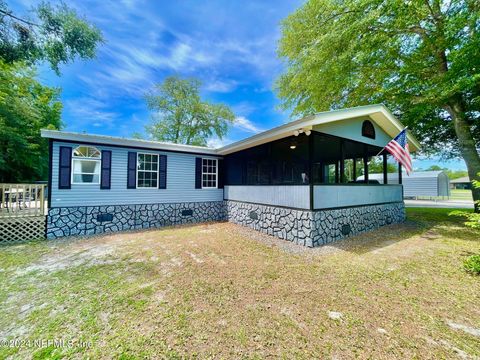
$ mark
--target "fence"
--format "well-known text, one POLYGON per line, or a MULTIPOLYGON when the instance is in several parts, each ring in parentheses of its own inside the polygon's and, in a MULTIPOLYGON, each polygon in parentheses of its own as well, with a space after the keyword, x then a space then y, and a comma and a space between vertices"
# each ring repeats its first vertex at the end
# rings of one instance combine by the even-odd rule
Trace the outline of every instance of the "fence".
POLYGON ((0 184, 0 217, 16 217, 39 216, 45 215, 45 191, 46 185, 42 184, 0 184))
POLYGON ((45 220, 46 208, 45 197, 46 185, 42 184, 0 184, 0 244, 20 242, 36 239, 41 239, 45 237, 45 220))

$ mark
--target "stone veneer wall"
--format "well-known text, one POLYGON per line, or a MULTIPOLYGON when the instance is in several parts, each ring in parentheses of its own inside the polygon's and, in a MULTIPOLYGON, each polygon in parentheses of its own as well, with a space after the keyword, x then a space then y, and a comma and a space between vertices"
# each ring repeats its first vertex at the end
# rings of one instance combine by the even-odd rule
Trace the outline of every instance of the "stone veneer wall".
POLYGON ((404 222, 405 218, 405 211, 403 202, 374 205, 369 205, 346 208, 319 210, 314 211, 286 208, 233 201, 227 201, 227 217, 229 221, 299 244, 310 247, 323 245, 350 236, 375 229, 388 224, 404 222))
POLYGON ((86 206, 53 208, 49 209, 47 219, 47 239, 51 239, 65 236, 84 235, 89 235, 126 230, 161 227, 166 226, 201 222, 226 220, 226 213, 224 201, 215 202, 176 203, 162 204, 123 205, 101 206, 86 206), (99 221, 104 214, 111 214, 111 220, 99 221), (181 213, 185 210, 190 210, 191 214, 181 213))
POLYGON ((403 202, 314 211, 286 208, 226 200, 228 201, 187 203, 101 206, 89 206, 54 208, 50 209, 47 218, 47 238, 51 239, 64 236, 83 235, 91 235, 117 231, 161 227, 171 225, 227 220, 295 243, 310 247, 322 245, 377 228, 384 225, 403 222, 405 218, 405 211, 403 202), (111 214, 111 219, 100 221, 103 214, 111 214), (191 214, 185 214, 184 210, 190 210, 191 214))

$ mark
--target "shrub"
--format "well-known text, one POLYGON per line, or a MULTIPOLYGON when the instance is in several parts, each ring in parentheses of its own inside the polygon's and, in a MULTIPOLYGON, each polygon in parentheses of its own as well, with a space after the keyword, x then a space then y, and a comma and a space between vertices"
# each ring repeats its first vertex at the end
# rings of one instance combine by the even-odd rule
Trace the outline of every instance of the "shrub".
POLYGON ((456 210, 449 213, 451 214, 448 215, 454 216, 458 216, 463 217, 467 220, 464 224, 469 227, 473 228, 480 229, 480 213, 469 212, 465 211, 456 210))
POLYGON ((472 255, 467 258, 464 262, 464 269, 469 273, 476 275, 480 275, 480 255, 472 255))

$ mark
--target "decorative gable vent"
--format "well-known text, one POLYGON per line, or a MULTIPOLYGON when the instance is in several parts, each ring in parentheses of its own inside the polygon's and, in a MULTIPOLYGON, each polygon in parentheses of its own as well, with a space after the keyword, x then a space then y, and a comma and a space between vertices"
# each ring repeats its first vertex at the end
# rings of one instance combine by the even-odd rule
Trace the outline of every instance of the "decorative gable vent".
POLYGON ((373 139, 375 139, 375 129, 371 121, 367 120, 363 122, 362 127, 362 136, 373 139))

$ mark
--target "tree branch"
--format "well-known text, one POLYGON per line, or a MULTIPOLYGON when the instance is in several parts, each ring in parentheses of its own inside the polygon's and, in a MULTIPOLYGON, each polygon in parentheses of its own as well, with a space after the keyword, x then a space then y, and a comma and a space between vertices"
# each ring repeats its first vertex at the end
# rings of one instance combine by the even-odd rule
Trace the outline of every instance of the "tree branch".
POLYGON ((434 12, 433 9, 430 4, 429 0, 424 0, 424 2, 427 6, 429 10, 429 11, 432 16, 434 20, 438 17, 437 16, 434 12))
POLYGON ((40 25, 29 21, 18 17, 12 14, 14 13, 3 10, 0 9, 0 13, 19 21, 32 26, 40 27, 40 25))
POLYGON ((360 11, 354 10, 348 10, 343 12, 335 14, 331 16, 322 22, 320 25, 321 26, 325 25, 326 23, 336 18, 349 13, 356 13, 360 11))

